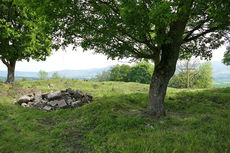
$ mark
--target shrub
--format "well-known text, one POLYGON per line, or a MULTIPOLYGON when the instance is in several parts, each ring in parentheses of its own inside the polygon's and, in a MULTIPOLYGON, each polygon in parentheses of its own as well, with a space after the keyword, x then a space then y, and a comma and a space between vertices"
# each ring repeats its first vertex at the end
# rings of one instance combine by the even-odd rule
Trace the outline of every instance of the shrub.
POLYGON ((40 69, 38 76, 40 81, 41 80, 47 80, 48 78, 48 72, 41 70, 40 69))
MULTIPOLYGON (((208 88, 212 87, 212 67, 210 62, 208 62, 201 64, 199 67, 192 71, 190 71, 189 76, 190 77, 189 84, 191 88, 208 88)), ((186 88, 187 86, 187 72, 183 71, 180 71, 180 72, 174 75, 169 82, 169 87, 178 88, 186 88)))

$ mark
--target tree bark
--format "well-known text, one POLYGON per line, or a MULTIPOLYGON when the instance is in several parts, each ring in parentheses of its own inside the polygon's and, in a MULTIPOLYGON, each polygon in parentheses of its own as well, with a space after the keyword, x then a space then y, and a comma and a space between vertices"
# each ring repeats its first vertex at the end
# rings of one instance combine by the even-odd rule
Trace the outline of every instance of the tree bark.
POLYGON ((8 71, 6 83, 11 83, 15 81, 15 69, 16 61, 14 65, 11 65, 11 64, 7 67, 8 69, 8 71))
POLYGON ((168 45, 162 48, 162 54, 161 59, 159 63, 155 63, 155 67, 154 71, 150 85, 149 93, 150 113, 153 117, 160 118, 161 116, 165 116, 166 114, 164 107, 164 101, 167 89, 168 83, 170 79, 173 75, 175 71, 176 67, 176 65, 179 55, 179 46, 172 46, 168 45))
POLYGON ((2 57, 2 62, 6 65, 8 70, 7 74, 7 78, 6 83, 10 83, 14 82, 15 78, 15 71, 16 61, 18 60, 12 59, 14 60, 9 60, 9 61, 3 58, 2 57))
POLYGON ((159 62, 155 62, 155 67, 150 86, 149 94, 150 112, 153 116, 159 118, 164 115, 166 115, 166 113, 164 107, 164 101, 167 89, 168 83, 170 79, 173 75, 175 72, 176 68, 176 64, 179 57, 179 53, 180 47, 183 42, 183 36, 185 29, 187 23, 189 19, 191 9, 194 1, 192 0, 188 0, 187 2, 183 1, 180 2, 178 9, 182 10, 177 12, 180 18, 170 24, 170 29, 167 35, 169 39, 169 41, 159 45, 159 50, 161 50, 160 60, 153 59, 154 61, 158 61, 159 62))
POLYGON ((158 75, 158 72, 155 71, 152 77, 152 79, 150 85, 149 95, 150 109, 150 114, 154 117, 160 118, 158 117, 163 116, 165 116, 166 115, 164 107, 164 100, 166 93, 168 83, 169 79, 162 75, 158 75))

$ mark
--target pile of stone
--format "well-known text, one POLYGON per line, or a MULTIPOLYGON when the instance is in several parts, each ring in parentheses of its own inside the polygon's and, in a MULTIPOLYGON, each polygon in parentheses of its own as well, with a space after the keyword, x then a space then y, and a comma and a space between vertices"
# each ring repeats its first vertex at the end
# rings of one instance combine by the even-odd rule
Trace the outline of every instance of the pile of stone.
POLYGON ((92 95, 88 93, 84 94, 82 91, 78 90, 75 91, 70 88, 66 89, 67 90, 52 91, 48 93, 38 94, 36 93, 25 95, 18 99, 15 103, 20 105, 24 107, 32 108, 36 108, 36 109, 49 111, 54 110, 68 108, 73 108, 83 106, 83 105, 91 103, 93 99, 92 95))

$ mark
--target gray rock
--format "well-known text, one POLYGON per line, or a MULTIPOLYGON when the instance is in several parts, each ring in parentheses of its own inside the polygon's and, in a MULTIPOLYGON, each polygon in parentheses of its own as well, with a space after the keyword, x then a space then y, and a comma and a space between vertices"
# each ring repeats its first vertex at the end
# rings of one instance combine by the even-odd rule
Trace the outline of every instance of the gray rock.
POLYGON ((84 94, 82 91, 78 90, 75 91, 70 88, 67 88, 69 89, 58 91, 54 91, 56 92, 50 91, 52 92, 41 94, 43 93, 36 93, 29 95, 24 96, 19 99, 20 101, 18 102, 17 100, 17 103, 21 104, 23 107, 36 108, 36 109, 49 111, 59 109, 72 107, 79 107, 86 104, 90 103, 93 99, 93 97, 92 95, 88 93, 84 94))
POLYGON ((29 107, 30 106, 34 105, 34 102, 28 102, 29 107))
POLYGON ((54 107, 58 105, 57 100, 52 101, 48 102, 49 105, 53 107, 54 107))
POLYGON ((74 90, 71 89, 71 88, 67 88, 69 89, 66 89, 66 93, 67 91, 70 95, 74 95, 75 94, 74 90))
POLYGON ((85 95, 82 99, 82 103, 85 104, 91 103, 90 102, 90 101, 85 95))
POLYGON ((56 92, 51 92, 47 95, 47 99, 50 100, 52 100, 60 98, 62 95, 61 91, 54 91, 56 92))
POLYGON ((71 105, 73 107, 78 107, 82 105, 82 101, 79 100, 79 101, 72 102, 71 105))
POLYGON ((34 99, 34 101, 38 102, 42 100, 42 95, 40 94, 35 94, 34 99))
POLYGON ((58 101, 58 107, 61 108, 65 108, 67 105, 65 101, 66 100, 61 99, 63 100, 58 101))
POLYGON ((28 94, 29 97, 33 97, 34 99, 34 93, 32 94, 28 94))
POLYGON ((35 103, 33 106, 33 108, 42 109, 44 109, 42 108, 46 105, 44 103, 38 102, 39 103, 35 103))
POLYGON ((48 102, 48 100, 46 100, 42 99, 40 102, 40 103, 47 104, 48 102))
POLYGON ((91 94, 87 93, 85 94, 87 95, 85 95, 89 101, 92 101, 93 100, 93 96, 91 94))
POLYGON ((25 103, 22 103, 21 106, 23 107, 27 107, 29 106, 25 103))
POLYGON ((68 105, 71 105, 73 101, 72 99, 67 99, 66 102, 68 105))
POLYGON ((19 102, 16 100, 15 100, 11 103, 16 104, 19 102))
POLYGON ((70 97, 71 95, 71 94, 67 92, 62 90, 61 92, 62 96, 66 96, 70 97))
POLYGON ((17 103, 21 105, 23 103, 27 103, 31 101, 31 99, 32 101, 34 97, 33 97, 26 95, 21 97, 20 97, 17 102, 17 103))
POLYGON ((82 99, 80 98, 84 97, 84 93, 82 91, 78 90, 76 90, 76 92, 74 94, 74 98, 78 99, 82 99))
POLYGON ((44 93, 40 96, 42 96, 42 99, 47 99, 48 98, 48 94, 50 93, 44 93))
POLYGON ((47 104, 53 107, 57 105, 57 101, 55 100, 51 101, 50 100, 47 104))
POLYGON ((66 100, 62 99, 60 100, 56 100, 48 102, 48 104, 52 106, 52 107, 63 108, 67 107, 68 106, 65 101, 66 100))
POLYGON ((49 111, 53 108, 49 106, 46 106, 42 109, 44 110, 49 111))

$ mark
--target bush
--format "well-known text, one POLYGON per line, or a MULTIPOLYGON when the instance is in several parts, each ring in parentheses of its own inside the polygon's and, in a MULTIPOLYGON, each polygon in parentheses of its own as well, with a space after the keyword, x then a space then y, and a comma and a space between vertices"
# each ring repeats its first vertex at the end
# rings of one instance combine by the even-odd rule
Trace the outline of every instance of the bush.
POLYGON ((110 72, 110 81, 121 81, 128 82, 129 80, 129 76, 130 68, 132 68, 128 65, 124 65, 123 63, 123 65, 119 66, 121 65, 117 65, 113 67, 109 70, 110 72))
POLYGON ((103 72, 96 75, 96 81, 109 81, 110 79, 110 71, 103 71, 103 72))
MULTIPOLYGON (((199 67, 192 71, 190 71, 189 75, 190 77, 189 84, 191 88, 208 88, 212 87, 212 67, 210 62, 208 62, 201 64, 199 67)), ((178 88, 186 88, 187 86, 187 72, 185 71, 180 71, 179 73, 174 75, 169 82, 169 87, 178 88)))
POLYGON ((197 88, 208 88, 212 87, 213 83, 212 78, 213 80, 212 72, 213 74, 213 69, 211 64, 210 62, 206 62, 206 63, 201 64, 198 69, 197 75, 195 76, 194 81, 196 83, 195 86, 197 88))
POLYGON ((148 84, 151 82, 151 77, 153 73, 154 68, 153 65, 147 62, 141 62, 132 67, 128 76, 129 76, 129 81, 134 82, 136 82, 148 84))
POLYGON ((54 79, 61 79, 61 77, 58 72, 55 72, 53 73, 51 78, 54 79))
POLYGON ((21 81, 29 81, 29 79, 24 77, 23 77, 21 81))
POLYGON ((38 76, 40 81, 41 80, 47 80, 48 78, 48 72, 41 70, 40 69, 38 76))
POLYGON ((117 65, 113 67, 108 71, 104 71, 100 74, 97 75, 96 78, 97 81, 115 81, 132 82, 136 82, 149 84, 151 80, 151 77, 153 73, 154 68, 153 65, 147 62, 140 62, 132 67, 128 65, 117 65))

